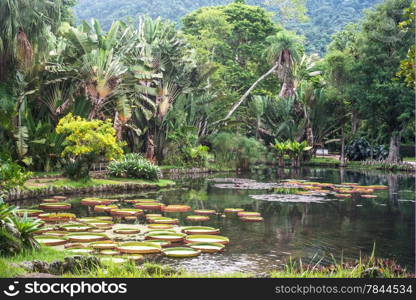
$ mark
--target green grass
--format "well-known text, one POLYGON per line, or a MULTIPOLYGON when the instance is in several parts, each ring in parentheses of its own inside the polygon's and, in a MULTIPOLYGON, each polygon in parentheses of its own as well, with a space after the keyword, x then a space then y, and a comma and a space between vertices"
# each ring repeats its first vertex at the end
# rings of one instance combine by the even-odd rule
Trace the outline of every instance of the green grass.
POLYGON ((310 161, 303 162, 304 165, 313 166, 313 165, 326 166, 339 166, 340 162, 338 159, 331 157, 312 157, 310 161))
POLYGON ((25 261, 42 260, 42 261, 51 262, 57 260, 63 260, 69 254, 65 251, 59 250, 54 249, 50 247, 41 247, 41 249, 37 251, 25 251, 17 255, 13 256, 0 257, 0 278, 9 278, 23 275, 28 272, 22 268, 18 268, 12 265, 25 261))
POLYGON ((74 181, 66 178, 56 179, 50 179, 34 180, 26 182, 24 186, 29 189, 42 189, 47 188, 51 186, 58 187, 67 187, 80 188, 98 186, 106 184, 113 185, 117 185, 125 183, 146 184, 151 184, 160 187, 165 187, 174 184, 174 181, 163 179, 158 180, 160 181, 153 181, 140 179, 126 178, 114 178, 112 177, 108 179, 91 179, 87 181, 74 181))
POLYGON ((60 176, 62 175, 62 171, 48 171, 50 172, 42 171, 34 171, 32 176, 33 178, 40 177, 45 177, 60 176))
POLYGON ((403 157, 403 161, 414 162, 416 162, 416 157, 403 157))
POLYGON ((211 273, 202 274, 198 273, 190 273, 180 269, 178 270, 170 267, 148 262, 145 262, 144 264, 138 267, 133 263, 118 264, 108 263, 94 270, 90 270, 88 273, 64 274, 63 277, 70 278, 80 278, 78 277, 87 278, 247 278, 252 275, 248 273, 229 273, 225 274, 211 273))

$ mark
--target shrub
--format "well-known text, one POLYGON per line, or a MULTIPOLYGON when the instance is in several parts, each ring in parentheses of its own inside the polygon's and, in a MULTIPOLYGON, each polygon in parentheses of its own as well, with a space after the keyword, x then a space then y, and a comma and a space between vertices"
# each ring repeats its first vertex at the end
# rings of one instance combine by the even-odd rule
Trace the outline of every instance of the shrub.
POLYGON ((211 138, 211 142, 217 163, 223 163, 221 164, 231 165, 236 168, 240 168, 244 170, 249 169, 250 164, 256 163, 264 159, 266 151, 265 146, 255 139, 246 137, 241 135, 224 132, 222 132, 211 138))
POLYGON ((361 161, 370 159, 379 160, 383 160, 387 158, 388 154, 388 150, 385 146, 381 145, 373 147, 371 145, 365 138, 359 138, 352 141, 346 148, 346 157, 351 161, 361 161))
POLYGON ((206 146, 200 145, 196 147, 191 147, 186 149, 187 155, 187 160, 194 166, 200 167, 204 167, 207 165, 209 153, 208 152, 209 148, 206 146))
POLYGON ((153 164, 138 153, 131 153, 125 155, 120 159, 111 161, 107 167, 110 175, 118 177, 124 177, 139 178, 151 180, 158 180, 161 176, 161 172, 158 166, 153 164))
POLYGON ((78 116, 76 118, 70 113, 60 120, 56 128, 56 133, 65 135, 65 140, 63 144, 65 147, 61 155, 67 159, 67 165, 65 169, 65 174, 71 178, 77 180, 89 177, 89 170, 93 162, 103 158, 110 160, 119 158, 123 153, 121 147, 124 144, 117 142, 114 129, 110 120, 103 121, 99 120, 86 120, 78 116))
POLYGON ((2 191, 7 191, 15 187, 23 185, 26 180, 28 180, 32 173, 26 171, 19 165, 9 160, 0 160, 0 195, 2 191))

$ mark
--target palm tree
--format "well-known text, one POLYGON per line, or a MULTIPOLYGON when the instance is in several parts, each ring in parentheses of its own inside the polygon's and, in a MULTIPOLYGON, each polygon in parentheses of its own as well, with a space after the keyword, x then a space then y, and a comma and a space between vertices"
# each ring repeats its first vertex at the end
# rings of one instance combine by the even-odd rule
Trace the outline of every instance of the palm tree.
POLYGON ((41 54, 46 48, 47 37, 45 32, 49 26, 54 32, 60 23, 60 17, 62 10, 62 0, 55 1, 41 0, 8 0, 0 2, 0 81, 6 80, 12 71, 18 69, 26 69, 30 67, 36 53, 41 54))
POLYGON ((295 94, 295 88, 293 72, 292 68, 296 61, 299 60, 299 50, 300 46, 299 39, 297 36, 286 31, 281 31, 274 35, 267 38, 266 40, 270 45, 267 50, 267 59, 273 64, 277 64, 277 75, 282 84, 281 90, 278 97, 284 98, 293 97, 295 94))

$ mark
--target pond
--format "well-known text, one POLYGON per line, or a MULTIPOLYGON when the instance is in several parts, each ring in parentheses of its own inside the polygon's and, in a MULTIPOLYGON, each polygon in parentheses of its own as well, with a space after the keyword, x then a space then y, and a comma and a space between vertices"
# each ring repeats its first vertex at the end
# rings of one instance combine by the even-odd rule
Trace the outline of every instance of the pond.
MULTIPOLYGON (((397 174, 374 171, 358 171, 321 168, 304 168, 296 170, 259 169, 254 173, 237 175, 233 173, 204 175, 200 175, 195 178, 185 175, 178 179, 176 188, 157 192, 112 196, 119 199, 134 198, 155 198, 166 204, 186 204, 195 209, 213 209, 220 213, 226 208, 243 208, 247 211, 256 211, 261 213, 265 222, 253 223, 242 222, 238 217, 225 217, 221 214, 211 216, 209 221, 198 223, 187 221, 184 217, 194 213, 170 213, 169 216, 178 217, 183 225, 197 225, 210 226, 221 229, 221 235, 230 238, 230 243, 222 254, 203 254, 195 258, 179 259, 160 257, 156 261, 178 267, 182 267, 190 271, 206 273, 252 272, 258 274, 280 267, 291 257, 300 258, 305 263, 322 259, 323 263, 357 258, 361 255, 370 255, 375 244, 376 256, 394 259, 409 270, 414 271, 415 238, 415 178, 408 174, 397 174), (269 194, 271 190, 228 188, 218 187, 215 178, 226 177, 254 179, 259 182, 277 182, 283 179, 295 179, 338 184, 347 182, 362 185, 387 185, 388 189, 375 191, 376 198, 367 199, 355 195, 351 198, 332 198, 327 201, 306 203, 298 202, 279 202, 253 199, 252 195, 269 194)), ((70 200, 73 212, 80 216, 89 216, 94 214, 85 207, 79 204, 80 197, 70 200)))

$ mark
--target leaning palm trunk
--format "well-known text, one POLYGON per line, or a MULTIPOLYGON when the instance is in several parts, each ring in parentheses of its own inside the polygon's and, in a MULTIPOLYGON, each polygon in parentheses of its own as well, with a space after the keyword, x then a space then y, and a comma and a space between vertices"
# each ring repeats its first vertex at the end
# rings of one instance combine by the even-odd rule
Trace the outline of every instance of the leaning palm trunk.
POLYGON ((145 156, 149 161, 154 162, 156 161, 155 156, 156 146, 155 148, 154 136, 153 134, 149 132, 147 136, 146 145, 146 151, 145 156))

